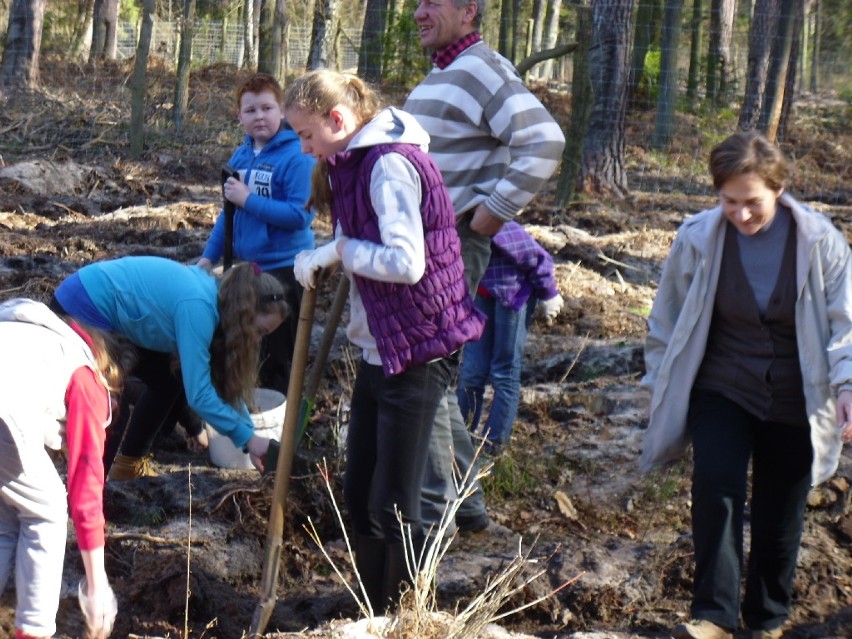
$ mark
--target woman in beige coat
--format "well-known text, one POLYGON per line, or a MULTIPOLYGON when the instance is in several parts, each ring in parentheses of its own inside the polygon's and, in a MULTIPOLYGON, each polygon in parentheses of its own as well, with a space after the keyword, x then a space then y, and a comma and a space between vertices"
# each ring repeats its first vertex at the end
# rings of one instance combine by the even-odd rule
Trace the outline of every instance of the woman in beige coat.
POLYGON ((797 554, 803 528, 805 503, 811 485, 826 480, 836 471, 843 440, 852 441, 852 264, 848 243, 828 220, 783 192, 788 170, 782 152, 755 131, 732 135, 711 151, 710 169, 721 204, 691 218, 681 227, 667 259, 650 316, 645 350, 647 374, 642 382, 652 390, 650 422, 643 445, 642 466, 646 470, 679 457, 691 442, 693 451, 692 514, 696 567, 691 622, 679 624, 672 633, 678 639, 732 639, 739 620, 743 549, 743 528, 750 462, 753 470, 750 512, 751 542, 741 616, 755 639, 777 639, 788 614, 797 554))

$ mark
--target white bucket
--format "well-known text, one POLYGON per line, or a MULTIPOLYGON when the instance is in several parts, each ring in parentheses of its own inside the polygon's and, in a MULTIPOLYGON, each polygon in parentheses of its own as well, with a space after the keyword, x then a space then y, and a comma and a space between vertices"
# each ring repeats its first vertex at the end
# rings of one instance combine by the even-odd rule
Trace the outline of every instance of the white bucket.
MULTIPOLYGON (((261 388, 255 388, 253 396, 253 404, 251 417, 254 425, 254 435, 271 439, 277 439, 280 435, 286 407, 286 400, 285 395, 273 389, 261 388)), ((236 447, 228 437, 220 434, 209 424, 204 424, 208 434, 209 446, 208 450, 211 463, 221 468, 242 469, 249 469, 253 468, 249 455, 236 447)))

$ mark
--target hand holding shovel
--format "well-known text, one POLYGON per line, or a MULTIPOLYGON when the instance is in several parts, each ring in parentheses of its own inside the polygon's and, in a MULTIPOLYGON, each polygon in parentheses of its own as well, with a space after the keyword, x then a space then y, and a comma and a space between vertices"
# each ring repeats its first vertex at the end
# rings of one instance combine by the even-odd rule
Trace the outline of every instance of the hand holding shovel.
POLYGON ((223 269, 227 271, 233 264, 233 243, 234 221, 236 205, 225 197, 225 184, 229 178, 233 178, 239 181, 240 177, 238 171, 229 165, 227 165, 222 168, 221 177, 223 200, 223 210, 225 217, 224 244, 223 253, 223 269))

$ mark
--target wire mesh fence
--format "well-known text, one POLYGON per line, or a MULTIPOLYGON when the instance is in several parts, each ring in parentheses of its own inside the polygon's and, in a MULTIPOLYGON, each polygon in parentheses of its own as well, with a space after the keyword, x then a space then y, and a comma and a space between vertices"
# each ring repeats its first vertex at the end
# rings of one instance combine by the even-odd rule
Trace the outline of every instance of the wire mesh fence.
MULTIPOLYGON (((703 102, 706 95, 707 33, 701 34, 699 63, 701 80, 692 99, 688 94, 690 67, 690 19, 684 6, 677 62, 677 104, 674 114, 674 142, 665 148, 651 148, 660 71, 660 46, 651 42, 642 60, 641 75, 633 91, 625 125, 626 159, 630 190, 660 193, 709 193, 706 165, 708 147, 737 128, 737 113, 745 90, 749 39, 749 18, 740 15, 733 23, 727 81, 730 100, 712 107, 703 102)), ((154 22, 145 123, 148 130, 146 147, 154 153, 158 147, 172 148, 180 144, 203 144, 212 136, 227 150, 240 140, 240 131, 234 120, 233 91, 254 66, 246 58, 246 33, 239 21, 197 20, 193 40, 193 70, 187 128, 176 136, 171 124, 174 78, 180 39, 180 22, 159 19, 154 22)), ((850 148, 848 126, 852 80, 848 71, 850 37, 841 35, 826 44, 820 59, 799 56, 796 106, 784 146, 800 167, 794 188, 807 199, 848 207, 852 196, 852 166, 845 148, 850 148)), ((104 65, 75 62, 58 53, 55 43, 42 58, 42 84, 67 101, 103 98, 105 104, 108 91, 116 90, 118 101, 101 110, 86 104, 82 133, 75 131, 76 113, 54 124, 53 136, 16 135, 14 126, 0 143, 0 152, 7 162, 30 149, 51 149, 51 139, 70 149, 95 139, 121 147, 127 135, 132 64, 139 29, 133 22, 119 22, 117 52, 124 76, 117 79, 104 65)), ((387 102, 402 105, 407 93, 429 68, 428 55, 421 47, 408 0, 385 37, 381 68, 377 70, 387 102)), ((525 78, 571 137, 570 122, 573 57, 570 53, 533 67, 525 78)), ((313 13, 305 12, 291 18, 285 34, 285 76, 291 77, 309 66, 313 13)), ((356 72, 361 48, 363 14, 357 11, 343 16, 334 40, 333 67, 356 72)), ((558 45, 577 41, 572 8, 560 24, 558 45)), ((501 38, 497 14, 487 16, 482 28, 485 40, 496 47, 501 38)), ((532 48, 519 45, 515 63, 520 62, 532 48)), ((39 132, 51 132, 47 124, 39 132)))
MULTIPOLYGON (((212 20, 198 20, 194 28, 192 57, 194 65, 199 66, 220 63, 242 66, 246 60, 246 44, 245 29, 238 23, 212 20)), ((310 24, 292 24, 287 28, 285 38, 287 65, 290 70, 297 71, 307 66, 310 48, 311 28, 310 24)), ((151 51, 171 64, 176 64, 180 43, 180 23, 176 21, 160 21, 154 23, 152 36, 151 51)), ((361 37, 361 30, 347 30, 347 38, 341 38, 337 48, 339 68, 358 69, 358 47, 361 37)), ((136 55, 137 35, 135 24, 121 21, 118 26, 117 53, 118 59, 127 59, 136 55)))

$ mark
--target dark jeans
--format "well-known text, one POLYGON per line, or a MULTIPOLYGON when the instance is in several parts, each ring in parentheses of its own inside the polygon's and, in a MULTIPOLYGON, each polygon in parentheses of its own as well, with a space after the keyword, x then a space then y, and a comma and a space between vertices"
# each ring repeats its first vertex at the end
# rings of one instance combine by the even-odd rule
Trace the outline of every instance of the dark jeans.
POLYGON ((262 387, 278 390, 286 395, 288 391, 291 364, 294 348, 303 289, 294 276, 294 270, 292 266, 266 271, 275 277, 284 285, 286 300, 290 308, 289 315, 276 330, 264 338, 261 343, 259 380, 262 387))
MULTIPOLYGON (((149 453, 160 430, 167 424, 172 427, 179 416, 189 412, 182 381, 175 371, 173 355, 133 345, 138 358, 133 369, 128 375, 136 378, 144 384, 144 388, 131 399, 129 392, 122 392, 118 409, 114 412, 110 426, 107 430, 103 460, 106 474, 108 473, 118 451, 129 456, 140 457, 149 453), (131 415, 130 404, 134 407, 131 415)), ((53 312, 64 315, 66 311, 54 296, 48 306, 53 312)), ((200 432, 200 421, 196 418, 193 426, 200 432)))
POLYGON ((360 535, 384 538, 387 543, 401 543, 403 537, 396 511, 398 509, 403 522, 411 525, 412 538, 418 543, 424 538, 421 517, 421 489, 428 451, 428 443, 438 404, 446 392, 455 366, 453 360, 441 359, 406 371, 398 375, 386 377, 381 367, 361 361, 354 386, 347 440, 347 460, 344 485, 344 495, 354 531, 360 535))
POLYGON ((168 353, 159 352, 137 347, 138 360, 132 374, 146 386, 134 401, 132 415, 130 409, 130 400, 127 393, 122 394, 119 410, 107 432, 107 438, 104 455, 104 463, 107 473, 117 452, 132 457, 140 457, 146 455, 151 451, 154 441, 164 424, 171 421, 170 417, 174 411, 187 403, 182 381, 173 370, 174 356, 168 353))
POLYGON ((771 629, 780 626, 788 615, 798 550, 804 526, 804 512, 811 481, 812 446, 807 422, 797 426, 762 421, 729 400, 715 393, 696 391, 691 396, 688 418, 693 444, 692 520, 696 567, 692 616, 729 628, 736 628, 738 623, 743 556, 743 526, 748 487, 748 466, 752 462, 752 488, 750 512, 751 543, 746 574, 742 613, 745 624, 753 630, 771 629))

